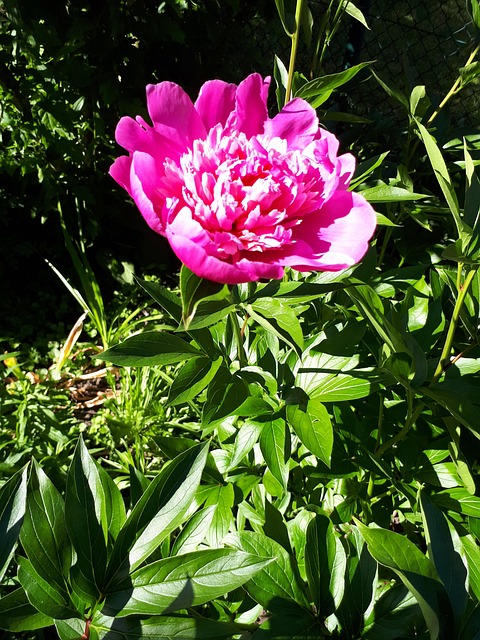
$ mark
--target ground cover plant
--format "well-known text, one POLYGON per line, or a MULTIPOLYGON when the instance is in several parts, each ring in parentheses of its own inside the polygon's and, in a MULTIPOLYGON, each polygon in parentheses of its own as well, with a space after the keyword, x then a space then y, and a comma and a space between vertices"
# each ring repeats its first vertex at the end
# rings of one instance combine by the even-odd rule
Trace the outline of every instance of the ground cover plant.
MULTIPOLYGON (((218 80, 205 83, 194 103, 176 82, 161 82, 147 87, 149 119, 122 117, 115 135, 128 154, 115 159, 110 174, 130 195, 148 225, 166 238, 182 264, 177 287, 150 277, 135 277, 135 303, 111 321, 81 241, 64 238, 81 285, 78 289, 54 267, 83 312, 50 370, 26 373, 16 351, 4 355, 0 415, 3 484, 0 488, 0 625, 5 637, 245 639, 263 640, 331 638, 381 640, 408 638, 473 640, 480 637, 480 499, 478 495, 479 435, 480 183, 475 171, 480 158, 480 135, 451 133, 446 116, 450 98, 479 75, 478 46, 471 42, 458 80, 445 98, 434 102, 428 87, 414 86, 408 95, 384 83, 370 62, 322 76, 322 45, 346 16, 364 23, 365 18, 353 3, 331 1, 320 16, 308 2, 275 3, 292 49, 290 62, 275 59, 276 111, 267 111, 268 81, 254 72, 236 85, 218 80), (405 109, 405 129, 393 138, 394 148, 380 148, 364 119, 335 109, 336 96, 361 79, 379 84, 405 109), (109 392, 102 408, 86 426, 71 411, 68 374, 77 381, 103 375, 109 392), (294 69, 300 34, 311 43, 316 72, 312 79, 294 69), (341 148, 335 134, 319 127, 318 114, 349 129, 352 149, 341 148), (84 347, 78 340, 89 314, 92 342, 84 347)), ((480 29, 479 3, 472 0, 472 19, 480 29)))

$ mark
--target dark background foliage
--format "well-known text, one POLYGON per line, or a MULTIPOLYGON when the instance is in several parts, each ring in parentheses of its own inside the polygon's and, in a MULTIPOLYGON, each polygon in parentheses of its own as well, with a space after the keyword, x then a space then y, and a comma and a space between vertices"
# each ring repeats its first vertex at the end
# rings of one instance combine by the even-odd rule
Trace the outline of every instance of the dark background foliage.
MULTIPOLYGON (((194 97, 203 82, 216 76, 237 83, 250 72, 271 73, 275 52, 287 63, 289 42, 281 28, 273 1, 219 0, 147 2, 143 0, 76 0, 71 2, 20 0, 5 0, 0 10, 0 80, 2 153, 0 157, 0 277, 3 285, 0 306, 0 336, 32 342, 57 326, 59 339, 75 319, 78 310, 60 282, 46 264, 45 257, 74 281, 70 257, 66 252, 59 221, 60 208, 72 238, 83 234, 89 257, 107 300, 126 260, 141 271, 153 267, 166 281, 179 267, 163 240, 148 229, 123 193, 108 176, 108 168, 119 151, 114 142, 115 127, 121 115, 145 114, 145 84, 165 80, 177 81, 194 97)), ((377 59, 377 71, 400 82, 403 64, 405 82, 435 84, 439 68, 443 71, 437 95, 448 89, 450 78, 462 64, 462 43, 467 40, 468 16, 461 2, 423 4, 412 0, 387 9, 386 2, 361 2, 373 29, 364 35, 357 23, 346 23, 332 45, 325 62, 325 72, 334 72, 353 61, 377 59)), ((381 91, 375 100, 371 100, 372 82, 351 89, 342 106, 370 116, 378 124, 375 136, 388 138, 396 110, 381 91)), ((472 124, 474 98, 462 94, 463 100, 456 107, 460 120, 472 124)), ((299 65, 307 69, 308 52, 304 46, 299 65)), ((323 2, 312 2, 312 12, 322 12, 323 2)))

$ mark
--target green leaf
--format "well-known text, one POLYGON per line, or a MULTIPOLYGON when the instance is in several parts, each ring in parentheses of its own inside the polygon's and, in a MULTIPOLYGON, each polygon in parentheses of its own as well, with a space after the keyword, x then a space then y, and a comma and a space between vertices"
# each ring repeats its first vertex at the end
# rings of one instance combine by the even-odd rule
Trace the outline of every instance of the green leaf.
POLYGON ((207 393, 207 399, 203 408, 201 424, 203 428, 213 428, 216 422, 232 415, 235 410, 239 408, 248 397, 249 393, 248 388, 246 384, 239 375, 233 374, 225 367, 221 366, 209 386, 207 393))
POLYGON ((0 599, 0 628, 4 630, 15 632, 31 631, 53 625, 53 618, 38 611, 29 601, 23 588, 18 588, 8 594, 0 599))
POLYGON ((397 640, 401 638, 410 638, 416 636, 420 623, 421 612, 413 594, 409 592, 403 584, 396 584, 381 595, 375 604, 373 611, 362 635, 367 640, 397 640))
POLYGON ((0 550, 0 583, 9 565, 10 560, 14 552, 24 517, 27 491, 27 467, 24 467, 10 478, 0 489, 0 539, 1 543, 0 550))
POLYGON ((353 2, 347 0, 347 1, 344 5, 345 10, 347 14, 348 14, 356 20, 360 22, 366 29, 370 30, 366 21, 365 17, 361 11, 361 10, 357 8, 353 2))
POLYGON ((468 583, 471 591, 480 602, 480 549, 472 536, 463 536, 460 538, 463 551, 467 562, 468 570, 468 583))
POLYGON ((441 507, 445 507, 454 511, 462 513, 469 516, 480 518, 480 497, 471 495, 469 491, 463 488, 452 488, 447 491, 441 492, 434 496, 434 502, 441 507))
POLYGON ((453 612, 458 623, 466 607, 468 595, 465 585, 467 577, 467 571, 459 552, 455 549, 451 531, 443 514, 422 490, 420 494, 420 503, 425 530, 429 558, 433 563, 441 580, 444 585, 452 606, 453 612))
POLYGON ((480 603, 477 602, 475 607, 468 616, 462 627, 460 635, 458 636, 458 640, 480 640, 480 603))
POLYGON ((276 7, 283 27, 286 33, 290 37, 292 37, 296 29, 295 20, 293 15, 286 13, 285 9, 284 0, 275 0, 276 7))
POLYGON ((117 538, 108 569, 108 592, 112 591, 117 583, 125 577, 125 573, 135 569, 151 555, 166 536, 180 525, 192 501, 200 481, 208 451, 208 443, 192 447, 164 466, 160 473, 149 486, 134 507, 117 538))
POLYGON ((373 157, 358 164, 351 182, 347 190, 355 190, 382 164, 389 152, 388 151, 373 157))
POLYGON ((84 592, 88 593, 94 601, 101 592, 106 569, 107 557, 108 523, 107 502, 98 465, 90 456, 81 437, 78 441, 68 474, 65 499, 65 521, 68 534, 76 554, 76 562, 74 572, 76 579, 84 592))
POLYGON ((411 192, 404 188, 395 186, 385 185, 380 185, 378 186, 366 189, 358 192, 369 202, 373 203, 398 202, 411 201, 429 197, 427 195, 411 192))
POLYGON ((410 540, 392 531, 376 528, 367 527, 356 521, 362 536, 365 540, 371 554, 379 563, 392 569, 401 579, 404 584, 414 595, 421 609, 430 633, 431 640, 438 638, 441 629, 443 638, 453 637, 454 632, 452 626, 453 616, 446 592, 440 580, 433 564, 410 540))
POLYGON ((174 364, 189 359, 192 355, 199 356, 203 354, 184 340, 173 334, 155 331, 149 331, 129 337, 123 342, 108 349, 101 354, 99 358, 120 366, 146 366, 174 364))
POLYGON ((267 565, 243 586, 253 599, 271 612, 299 616, 303 615, 305 610, 309 610, 309 604, 305 594, 305 588, 301 581, 295 559, 277 542, 260 533, 248 531, 244 531, 237 534, 230 534, 224 542, 229 545, 260 557, 273 557, 274 561, 267 565))
POLYGON ((285 66, 281 59, 276 55, 274 57, 274 77, 276 84, 276 93, 277 105, 279 112, 285 104, 286 88, 288 80, 288 71, 285 66))
POLYGON ((114 541, 125 522, 126 518, 125 504, 121 492, 106 470, 98 465, 98 471, 105 498, 105 503, 107 526, 109 536, 114 541))
POLYGON ((396 88, 386 84, 373 70, 370 70, 372 75, 384 90, 390 97, 394 99, 398 102, 409 112, 409 101, 405 94, 396 88))
POLYGON ((236 468, 243 459, 252 449, 258 440, 260 436, 263 427, 263 423, 252 421, 246 421, 240 428, 235 439, 233 450, 231 454, 230 462, 227 468, 227 472, 228 472, 236 468))
POLYGON ((205 603, 239 587, 270 563, 272 559, 230 549, 207 549, 179 556, 163 559, 134 571, 131 575, 131 586, 127 589, 109 594, 106 599, 104 611, 107 615, 114 615, 121 617, 128 615, 157 615, 174 611, 205 603))
POLYGON ((207 532, 207 542, 210 547, 218 547, 222 545, 223 541, 229 530, 234 528, 234 524, 232 511, 235 499, 234 487, 232 483, 228 484, 212 487, 205 503, 205 507, 215 506, 215 511, 211 521, 210 526, 207 532))
POLYGON ((416 120, 416 124, 421 138, 425 145, 430 162, 438 182, 441 188, 447 203, 454 218, 460 238, 464 229, 464 224, 461 219, 459 206, 457 198, 445 161, 435 140, 422 123, 416 120))
POLYGON ((361 63, 351 67, 341 72, 329 75, 322 76, 304 84, 296 93, 295 97, 303 98, 310 102, 316 109, 327 100, 332 91, 342 86, 348 82, 354 77, 363 69, 374 64, 370 61, 361 63))
POLYGON ((19 566, 18 575, 18 579, 26 594, 29 601, 35 609, 46 616, 56 619, 65 619, 74 617, 77 613, 62 591, 58 590, 55 585, 51 585, 48 581, 43 579, 36 571, 30 561, 26 558, 19 556, 17 560, 19 566))
POLYGON ((198 304, 203 300, 221 295, 224 299, 228 294, 228 290, 225 284, 215 282, 199 277, 191 271, 183 264, 180 273, 180 288, 182 303, 182 323, 187 330, 195 315, 198 304))
MULTIPOLYGON (((181 323, 182 315, 182 305, 179 297, 164 287, 156 283, 146 281, 136 278, 136 280, 142 287, 177 323, 181 323)), ((217 350, 209 330, 203 329, 198 329, 194 331, 187 332, 201 347, 209 355, 213 353, 217 350)))
POLYGON ((67 590, 65 570, 68 570, 72 563, 72 550, 65 523, 64 500, 56 488, 34 460, 29 480, 26 507, 26 512, 20 538, 23 548, 36 572, 49 583, 67 599, 67 590))
POLYGON ((308 524, 306 539, 305 558, 305 567, 309 586, 317 609, 323 617, 327 617, 337 609, 344 595, 347 560, 345 551, 341 541, 335 531, 332 523, 326 515, 316 514, 314 519, 308 524))
POLYGON ((294 349, 301 356, 304 342, 302 330, 299 321, 292 308, 279 300, 274 298, 262 298, 254 301, 251 305, 246 305, 246 309, 250 316, 267 331, 271 331, 294 349))
POLYGON ((378 594, 376 593, 378 582, 378 565, 369 552, 367 547, 356 526, 352 528, 350 534, 347 538, 349 545, 347 553, 348 559, 348 570, 346 576, 345 596, 337 610, 336 614, 346 634, 352 637, 359 636, 364 626, 364 618, 367 611, 371 611, 372 606, 378 594))
POLYGON ((235 305, 231 303, 228 299, 223 299, 221 300, 210 300, 200 301, 196 307, 194 316, 185 328, 188 328, 190 333, 216 324, 230 313, 235 310, 235 305))
POLYGON ((480 62, 475 61, 459 69, 461 81, 461 86, 464 87, 471 83, 476 81, 480 76, 480 62))
POLYGON ((316 399, 308 399, 306 405, 292 404, 287 404, 286 411, 287 420, 293 428, 304 446, 312 453, 328 466, 330 466, 331 457, 333 446, 333 429, 331 421, 327 411, 323 404, 316 399))
POLYGON ((311 614, 305 611, 293 615, 283 614, 272 614, 267 619, 253 635, 254 640, 318 640, 323 637, 323 625, 311 614))
POLYGON ((180 533, 175 540, 172 550, 172 555, 177 555, 184 554, 197 550, 199 545, 203 542, 210 527, 217 508, 215 504, 202 509, 194 514, 185 525, 180 533))
POLYGON ((188 402, 193 399, 206 388, 214 378, 223 361, 222 356, 213 361, 207 357, 201 356, 189 360, 178 372, 170 389, 167 402, 168 405, 172 406, 188 402))
POLYGON ((262 430, 260 434, 259 442, 262 453, 268 468, 285 491, 287 487, 288 473, 289 468, 288 464, 290 444, 289 435, 286 428, 285 421, 281 418, 265 420, 262 424, 262 430))
POLYGON ((298 363, 295 380, 295 385, 305 391, 311 399, 316 399, 321 402, 332 402, 357 399, 367 396, 375 390, 375 382, 370 382, 370 372, 353 369, 358 363, 358 357, 344 356, 332 356, 326 353, 321 353, 312 350, 298 363), (352 370, 351 374, 345 372, 352 370))
MULTIPOLYGON (((101 638, 107 638, 111 640, 171 640, 175 638, 179 640, 228 640, 234 635, 240 634, 243 628, 232 623, 203 618, 199 614, 188 616, 184 615, 156 616, 140 620, 133 617, 119 618, 108 617, 100 613, 95 613, 90 629, 96 630, 101 638)), ((61 640, 78 640, 78 635, 73 637, 69 636, 61 640)))

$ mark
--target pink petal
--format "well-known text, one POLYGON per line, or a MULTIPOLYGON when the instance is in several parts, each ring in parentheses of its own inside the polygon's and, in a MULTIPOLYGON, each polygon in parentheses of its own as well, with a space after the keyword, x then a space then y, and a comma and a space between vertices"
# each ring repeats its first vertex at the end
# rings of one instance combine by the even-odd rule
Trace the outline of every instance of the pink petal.
POLYGON ((272 119, 265 121, 265 134, 271 137, 277 137, 286 139, 288 144, 289 149, 303 149, 313 140, 319 129, 318 120, 315 110, 304 100, 297 98, 291 101, 272 119))
POLYGON ((290 266, 300 271, 316 270, 335 271, 341 270, 351 266, 361 260, 368 248, 368 243, 374 232, 376 224, 376 216, 372 207, 361 195, 345 191, 337 191, 323 206, 318 213, 309 215, 295 230, 293 238, 295 242, 286 249, 286 255, 279 261, 285 266, 290 266))
POLYGON ((188 268, 199 276, 213 281, 228 284, 237 284, 265 279, 280 279, 283 275, 283 268, 277 264, 259 262, 243 259, 234 264, 222 260, 212 255, 217 249, 199 223, 192 219, 190 210, 184 207, 166 228, 166 236, 173 250, 177 256, 188 268))
POLYGON ((159 175, 158 167, 154 159, 150 155, 140 152, 134 152, 130 172, 131 194, 136 204, 142 215, 150 227, 158 233, 165 235, 164 227, 160 213, 162 211, 163 201, 157 190, 159 175))
POLYGON ((233 129, 243 132, 248 138, 263 133, 265 122, 268 117, 267 107, 266 104, 270 82, 270 78, 263 79, 257 72, 249 76, 239 84, 236 94, 236 103, 235 110, 231 115, 227 124, 232 126, 233 129))
POLYGON ((356 159, 351 153, 347 153, 342 155, 337 158, 337 166, 338 170, 339 184, 338 188, 342 189, 342 188, 346 189, 348 186, 354 173, 356 165, 356 159))
POLYGON ((145 152, 154 157, 161 163, 168 157, 176 160, 185 151, 185 145, 180 143, 178 135, 174 129, 169 131, 167 127, 163 132, 170 135, 165 135, 155 130, 147 124, 139 117, 135 120, 129 117, 123 117, 118 123, 115 134, 116 140, 121 146, 131 153, 135 151, 145 152))
POLYGON ((205 129, 208 131, 219 123, 223 126, 226 124, 228 117, 235 107, 235 96, 237 88, 235 84, 230 84, 220 80, 213 80, 205 83, 202 87, 194 106, 201 118, 205 129))
POLYGON ((204 125, 191 100, 184 90, 176 84, 171 82, 164 82, 147 86, 147 102, 149 114, 154 124, 155 130, 169 138, 171 137, 171 131, 175 130, 180 143, 189 145, 196 139, 206 137, 206 131, 204 125))
POLYGON ((122 156, 117 158, 111 166, 109 172, 111 176, 115 179, 120 186, 122 186, 131 196, 130 175, 130 169, 132 161, 130 156, 122 156))

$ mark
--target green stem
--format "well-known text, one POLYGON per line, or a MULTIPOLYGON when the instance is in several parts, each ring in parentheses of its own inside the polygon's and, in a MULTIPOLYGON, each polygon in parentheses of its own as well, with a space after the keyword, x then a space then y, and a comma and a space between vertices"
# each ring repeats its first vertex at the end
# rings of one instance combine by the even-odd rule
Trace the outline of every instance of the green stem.
POLYGON ((404 427, 394 436, 377 449, 374 456, 377 460, 381 458, 387 450, 405 438, 411 428, 421 413, 424 407, 424 403, 421 403, 413 410, 413 398, 410 393, 408 396, 409 409, 406 421, 404 427))
POLYGON ((439 361, 432 380, 433 383, 438 382, 449 360, 455 333, 464 301, 470 285, 477 272, 477 267, 468 272, 463 284, 460 288, 453 312, 452 317, 445 342, 439 361))
POLYGON ((237 345, 237 353, 239 361, 240 367, 241 368, 245 367, 248 364, 244 348, 244 339, 239 324, 237 316, 235 311, 228 316, 231 322, 237 345))
MULTIPOLYGON (((460 75, 455 82, 438 107, 430 117, 427 122, 427 126, 433 122, 433 121, 438 115, 442 109, 447 103, 457 92, 461 83, 462 79, 460 75)), ((475 47, 475 48, 470 55, 465 65, 466 66, 472 63, 480 49, 480 44, 475 47)))
POLYGON ((295 16, 295 30, 291 37, 292 40, 288 74, 286 91, 285 96, 285 105, 289 102, 291 98, 293 79, 299 38, 301 17, 303 9, 304 0, 297 0, 295 16))

